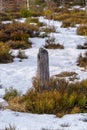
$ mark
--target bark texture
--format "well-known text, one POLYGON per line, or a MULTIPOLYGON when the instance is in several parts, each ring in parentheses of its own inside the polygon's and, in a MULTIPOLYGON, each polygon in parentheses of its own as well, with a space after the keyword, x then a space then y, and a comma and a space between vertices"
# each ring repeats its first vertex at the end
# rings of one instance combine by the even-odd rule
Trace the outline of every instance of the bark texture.
POLYGON ((49 60, 48 51, 46 49, 42 48, 40 48, 39 51, 37 59, 37 77, 39 81, 39 87, 40 85, 39 89, 40 91, 44 90, 48 90, 49 88, 49 60))

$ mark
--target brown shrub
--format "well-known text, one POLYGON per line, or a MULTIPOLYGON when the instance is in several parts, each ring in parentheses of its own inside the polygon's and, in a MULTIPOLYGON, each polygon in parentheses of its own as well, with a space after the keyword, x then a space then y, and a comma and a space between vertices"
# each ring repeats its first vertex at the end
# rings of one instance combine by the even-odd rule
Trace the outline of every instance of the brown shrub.
POLYGON ((85 11, 81 11, 80 9, 72 9, 74 10, 69 10, 66 12, 59 12, 59 13, 55 15, 54 19, 60 21, 62 21, 62 27, 70 27, 71 26, 72 27, 76 25, 77 24, 86 24, 87 22, 86 16, 85 15, 85 11))
POLYGON ((85 25, 81 26, 80 25, 77 29, 77 34, 79 35, 83 35, 87 36, 87 26, 85 25))
POLYGON ((77 79, 77 73, 75 72, 70 72, 64 71, 66 72, 62 72, 54 76, 61 78, 66 78, 66 76, 69 80, 70 81, 75 81, 73 80, 77 79))
POLYGON ((33 37, 34 36, 38 36, 39 34, 39 30, 38 26, 26 24, 27 23, 12 22, 14 23, 6 24, 1 24, 0 27, 0 31, 1 29, 0 33, 1 33, 0 37, 0 41, 2 41, 5 42, 3 41, 14 40, 27 41, 29 36, 33 37))
MULTIPOLYGON (((61 116, 68 113, 86 112, 87 112, 87 80, 84 80, 80 82, 74 83, 68 83, 64 80, 63 79, 61 80, 57 78, 51 78, 50 81, 50 89, 52 86, 52 89, 40 92, 36 90, 30 90, 24 95, 19 97, 19 96, 14 97, 10 93, 11 97, 9 101, 9 108, 13 110, 26 112, 41 113, 47 113, 56 114, 57 116, 61 115, 61 116)), ((38 85, 36 84, 35 84, 33 85, 38 85)), ((37 87, 35 86, 34 86, 35 88, 37 87)))
POLYGON ((65 27, 63 28, 70 27, 74 27, 76 24, 76 19, 70 18, 66 19, 65 19, 62 24, 61 27, 65 27))
POLYGON ((60 44, 56 43, 58 44, 55 43, 55 38, 53 37, 48 37, 50 38, 46 39, 44 47, 48 49, 64 49, 64 46, 60 44))
POLYGON ((87 69, 87 53, 86 51, 83 57, 82 54, 80 54, 77 60, 77 65, 81 67, 85 67, 83 68, 87 69))
POLYGON ((13 57, 11 55, 10 48, 8 46, 1 42, 0 45, 0 63, 8 63, 13 61, 13 57))
POLYGON ((5 43, 11 48, 14 49, 26 49, 32 47, 31 43, 29 41, 29 43, 26 41, 13 41, 11 40, 5 43))
POLYGON ((70 14, 68 13, 62 13, 64 14, 60 13, 57 15, 56 14, 54 19, 60 21, 62 21, 70 17, 70 14))

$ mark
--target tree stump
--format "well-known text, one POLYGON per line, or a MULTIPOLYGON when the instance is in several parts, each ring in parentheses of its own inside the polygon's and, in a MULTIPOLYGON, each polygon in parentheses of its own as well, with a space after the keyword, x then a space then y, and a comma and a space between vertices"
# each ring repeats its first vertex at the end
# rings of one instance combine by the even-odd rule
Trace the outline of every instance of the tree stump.
POLYGON ((48 90, 49 90, 49 60, 48 51, 45 49, 44 48, 40 48, 39 51, 37 58, 37 77, 39 85, 39 91, 48 90))

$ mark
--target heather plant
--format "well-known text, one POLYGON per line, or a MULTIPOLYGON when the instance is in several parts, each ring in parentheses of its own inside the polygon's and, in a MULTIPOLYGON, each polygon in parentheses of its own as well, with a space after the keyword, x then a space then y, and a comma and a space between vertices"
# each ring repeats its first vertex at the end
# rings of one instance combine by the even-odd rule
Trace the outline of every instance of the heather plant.
POLYGON ((38 87, 39 85, 37 79, 34 78, 35 82, 34 80, 33 83, 34 89, 30 90, 24 95, 19 97, 20 96, 13 97, 15 96, 11 96, 8 101, 9 101, 9 108, 13 110, 26 112, 41 113, 45 113, 56 114, 58 116, 63 116, 64 114, 71 113, 83 112, 87 112, 87 80, 82 80, 84 81, 74 83, 70 83, 63 79, 55 78, 51 78, 50 81, 49 86, 50 84, 50 89, 48 90, 44 90, 41 92, 38 91, 38 87))
POLYGON ((47 19, 52 19, 52 11, 49 9, 45 10, 44 9, 44 14, 47 19))
POLYGON ((80 113, 81 112, 79 107, 75 106, 71 111, 71 114, 80 113))
POLYGON ((77 33, 78 35, 82 35, 87 36, 87 25, 81 25, 83 26, 79 26, 77 29, 77 33))
POLYGON ((38 25, 39 21, 38 18, 36 18, 28 17, 26 20, 27 23, 37 23, 38 25))
POLYGON ((81 67, 85 67, 83 68, 87 69, 87 52, 85 52, 84 55, 80 54, 77 60, 77 65, 81 67))
POLYGON ((32 47, 32 44, 30 42, 26 41, 15 41, 11 40, 5 43, 12 49, 26 49, 32 47))
POLYGON ((64 46, 60 44, 55 42, 55 38, 53 37, 47 37, 49 38, 45 40, 45 45, 43 46, 47 49, 64 49, 64 46))
POLYGON ((36 25, 32 25, 25 23, 21 23, 13 21, 15 22, 8 24, 1 24, 0 27, 0 41, 1 41, 5 42, 10 40, 19 41, 19 40, 22 41, 27 41, 30 35, 30 37, 38 36, 39 34, 39 27, 36 25))
POLYGON ((26 18, 32 16, 32 13, 29 9, 29 11, 26 9, 24 9, 20 11, 21 16, 24 18, 26 18))
POLYGON ((70 10, 66 9, 68 10, 63 11, 65 12, 61 11, 60 11, 57 13, 56 14, 54 17, 55 20, 62 21, 62 26, 60 27, 71 27, 69 26, 73 27, 77 24, 86 24, 87 21, 86 20, 85 11, 81 11, 80 9, 76 9, 70 10))
POLYGON ((55 27, 53 26, 50 27, 42 28, 42 31, 46 33, 47 34, 54 32, 55 32, 55 27))
POLYGON ((0 21, 11 20, 9 14, 4 12, 0 12, 0 21))
POLYGON ((4 30, 1 30, 0 33, 0 41, 5 42, 9 40, 9 35, 4 32, 4 30))
POLYGON ((12 35, 10 36, 11 40, 16 41, 27 41, 27 40, 29 36, 28 34, 22 31, 18 31, 20 32, 16 31, 10 34, 12 35))
POLYGON ((12 88, 11 86, 10 88, 5 90, 6 94, 5 93, 4 99, 8 101, 9 100, 12 98, 16 97, 17 95, 18 97, 18 93, 17 90, 12 88))
POLYGON ((0 42, 0 63, 8 63, 13 61, 13 58, 11 54, 10 49, 8 46, 9 45, 7 45, 2 42, 0 42))

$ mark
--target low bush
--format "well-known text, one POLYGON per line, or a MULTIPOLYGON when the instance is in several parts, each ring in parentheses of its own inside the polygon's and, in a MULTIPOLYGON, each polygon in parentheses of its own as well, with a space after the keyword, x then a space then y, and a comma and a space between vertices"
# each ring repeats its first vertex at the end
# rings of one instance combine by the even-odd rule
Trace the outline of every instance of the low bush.
POLYGON ((87 23, 86 18, 85 11, 81 11, 80 9, 75 9, 71 10, 68 10, 64 12, 61 11, 61 12, 56 13, 55 17, 54 18, 55 20, 62 21, 62 26, 60 27, 73 27, 77 24, 86 24, 87 23))
POLYGON ((13 41, 11 40, 5 43, 6 44, 12 49, 26 49, 32 47, 32 44, 30 42, 24 41, 13 41))
POLYGON ((20 41, 18 40, 23 41, 27 41, 30 35, 30 37, 38 36, 39 34, 39 27, 35 25, 31 25, 26 23, 12 22, 14 23, 6 24, 1 24, 0 27, 0 41, 1 41, 5 42, 9 40, 20 41))
POLYGON ((80 25, 77 29, 77 34, 79 35, 83 35, 87 36, 87 26, 85 25, 81 26, 80 25))
POLYGON ((43 23, 38 21, 40 20, 37 18, 28 17, 26 20, 26 23, 31 24, 35 24, 40 27, 43 26, 43 23))
POLYGON ((11 40, 18 41, 27 41, 27 40, 29 36, 28 34, 22 31, 18 31, 20 32, 16 31, 12 33, 11 34, 10 36, 11 40))
POLYGON ((49 37, 51 38, 46 39, 44 47, 47 49, 64 49, 64 46, 60 44, 57 43, 56 45, 55 38, 53 37, 49 37))
POLYGON ((4 99, 8 101, 9 100, 12 98, 16 97, 17 95, 18 97, 18 93, 16 89, 13 89, 12 87, 10 88, 5 90, 6 95, 5 93, 4 98, 4 99))
POLYGON ((76 19, 69 18, 65 20, 64 20, 61 26, 61 27, 65 28, 70 27, 74 27, 76 24, 76 19))
MULTIPOLYGON (((53 78, 51 78, 50 81, 50 90, 45 90, 41 92, 38 91, 38 87, 39 85, 37 81, 33 85, 37 85, 37 87, 35 86, 35 90, 29 90, 25 95, 18 97, 18 96, 11 98, 9 98, 9 108, 11 108, 13 110, 26 112, 39 113, 56 114, 57 116, 61 115, 61 116, 68 113, 86 112, 87 112, 87 80, 84 80, 80 82, 74 83, 69 83, 63 79, 53 78)), ((33 79, 36 80, 38 79, 33 79)))
POLYGON ((27 23, 37 23, 38 25, 39 21, 38 18, 36 18, 28 17, 26 20, 27 23))
POLYGON ((62 14, 60 13, 54 16, 56 17, 54 18, 55 20, 62 21, 68 18, 70 18, 70 13, 64 13, 62 14))
POLYGON ((26 18, 32 16, 32 13, 29 9, 29 11, 26 9, 24 9, 20 11, 20 13, 21 17, 26 18))
POLYGON ((8 14, 4 12, 0 12, 0 21, 11 20, 9 15, 8 14))
POLYGON ((5 43, 0 42, 0 63, 6 63, 13 62, 13 57, 11 56, 10 47, 9 49, 8 45, 4 44, 5 43))
POLYGON ((64 71, 66 72, 62 72, 54 76, 61 78, 68 78, 69 81, 75 81, 73 80, 77 79, 77 73, 75 72, 70 72, 64 71))
POLYGON ((54 76, 61 77, 69 77, 74 75, 78 75, 77 74, 76 72, 72 72, 71 70, 71 72, 65 71, 66 72, 62 72, 54 76))
POLYGON ((86 51, 84 55, 80 54, 77 60, 77 65, 81 67, 85 67, 83 68, 87 69, 87 53, 86 51))
POLYGON ((50 27, 42 28, 43 29, 41 30, 47 34, 54 32, 55 32, 55 27, 54 26, 50 27))
POLYGON ((1 30, 0 33, 0 41, 5 42, 9 40, 9 35, 4 32, 4 30, 1 30))
POLYGON ((53 14, 52 10, 48 9, 47 9, 45 10, 44 11, 44 16, 48 19, 52 19, 53 18, 53 14))
POLYGON ((80 108, 75 106, 71 111, 71 114, 80 113, 80 108))

